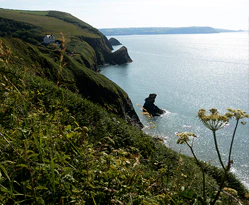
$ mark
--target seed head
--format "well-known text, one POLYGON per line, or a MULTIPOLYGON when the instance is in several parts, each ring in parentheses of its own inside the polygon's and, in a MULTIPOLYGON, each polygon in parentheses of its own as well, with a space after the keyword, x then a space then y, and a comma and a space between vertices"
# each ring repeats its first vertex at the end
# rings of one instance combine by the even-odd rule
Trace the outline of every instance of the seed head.
POLYGON ((229 119, 230 118, 226 115, 219 115, 219 113, 217 109, 216 108, 212 108, 209 110, 211 114, 210 115, 206 115, 206 110, 204 109, 200 109, 198 112, 197 116, 207 128, 213 131, 216 131, 222 128, 228 123, 229 119))
POLYGON ((177 134, 175 135, 179 137, 177 141, 177 144, 183 144, 190 140, 189 136, 190 137, 197 137, 194 133, 188 132, 177 132, 179 133, 175 133, 177 134))
POLYGON ((249 118, 249 116, 245 111, 238 109, 237 110, 235 109, 229 108, 227 109, 228 111, 226 114, 227 117, 231 119, 232 118, 234 117, 237 121, 238 120, 245 118, 249 118))

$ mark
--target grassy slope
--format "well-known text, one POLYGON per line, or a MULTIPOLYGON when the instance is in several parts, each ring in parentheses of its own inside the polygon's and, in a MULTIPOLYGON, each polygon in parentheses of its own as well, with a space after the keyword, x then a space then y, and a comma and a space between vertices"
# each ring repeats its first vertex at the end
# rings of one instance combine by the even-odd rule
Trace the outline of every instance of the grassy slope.
MULTIPOLYGON (((71 56, 70 56, 63 52, 64 59, 60 82, 64 86, 71 90, 76 91, 95 102, 107 107, 116 114, 120 114, 125 119, 131 122, 137 122, 138 118, 127 95, 122 89, 99 73, 93 72, 88 68, 96 68, 97 64, 106 62, 105 58, 111 51, 105 43, 106 39, 101 33, 89 25, 66 13, 51 11, 47 12, 49 16, 39 15, 30 14, 30 12, 6 10, 0 10, 0 17, 14 20, 20 22, 24 22, 36 27, 35 28, 37 33, 41 34, 41 41, 43 38, 42 33, 53 33, 57 35, 61 32, 66 33, 65 38, 67 52, 76 52, 71 56), (70 30, 70 36, 68 33, 70 30), (128 111, 131 111, 128 115, 128 111)), ((16 48, 16 55, 21 56, 25 59, 24 62, 28 65, 33 61, 35 72, 42 76, 46 77, 50 80, 57 81, 57 71, 59 69, 54 67, 55 63, 59 63, 61 53, 59 49, 52 45, 47 47, 41 45, 35 46, 26 44, 22 47, 20 43, 16 43, 20 45, 17 49, 15 43, 11 43, 12 40, 9 41, 10 47, 16 48)), ((17 25, 13 23, 10 23, 11 27, 17 25)))
MULTIPOLYGON (((10 48, 14 54, 19 59, 11 63, 16 64, 24 68, 28 68, 31 64, 33 68, 29 68, 29 71, 35 73, 38 75, 53 81, 57 83, 57 74, 59 71, 60 58, 61 52, 51 52, 51 50, 43 47, 39 49, 35 46, 24 42, 18 39, 7 38, 3 38, 4 45, 10 48), (55 59, 55 55, 57 55, 55 59)), ((87 96, 91 96, 91 92, 102 92, 97 90, 97 87, 102 88, 102 91, 107 90, 114 94, 114 96, 123 96, 128 98, 127 94, 111 81, 101 74, 93 71, 83 66, 79 63, 73 60, 70 56, 64 55, 64 63, 68 64, 62 68, 60 81, 60 85, 74 91, 78 91, 87 97, 87 96)), ((109 103, 109 107, 116 113, 118 112, 116 107, 116 103, 121 99, 117 98, 113 99, 113 103, 109 103)), ((108 103, 108 100, 102 99, 104 103, 108 103)), ((89 98, 94 98, 93 96, 89 98)))
MULTIPOLYGON (((101 75, 79 65, 80 64, 67 56, 63 59, 68 65, 63 71, 64 83, 60 82, 60 87, 44 78, 47 71, 56 82, 60 61, 50 56, 57 54, 44 47, 42 52, 38 48, 17 39, 3 38, 3 43, 0 47, 0 120, 0 142, 0 179, 1 183, 0 196, 2 203, 27 202, 48 203, 55 204, 72 202, 92 204, 95 200, 97 204, 116 203, 120 202, 138 204, 190 204, 201 195, 201 187, 202 181, 199 169, 192 158, 179 155, 141 132, 101 107, 64 88, 69 86, 73 90, 77 84, 77 80, 72 73, 81 73, 97 85, 120 95, 121 90, 101 75), (48 69, 45 73, 43 69, 48 69)), ((215 178, 219 179, 219 170, 210 166, 208 180, 207 192, 210 197, 214 194, 213 186, 217 186, 215 178)), ((231 174, 228 186, 237 189, 241 198, 247 192, 231 174)), ((82 85, 82 89, 90 90, 87 83, 82 85)), ((116 102, 109 109, 118 109, 116 102)), ((60 51, 56 57, 60 57, 60 51)))
POLYGON ((50 11, 28 11, 10 10, 0 9, 0 17, 20 22, 24 22, 37 27, 42 38, 47 34, 53 34, 56 40, 62 40, 61 32, 65 39, 66 45, 69 52, 75 52, 75 50, 71 44, 75 44, 75 40, 79 44, 87 40, 87 39, 91 39, 91 41, 83 44, 83 49, 76 51, 86 60, 84 61, 89 61, 90 68, 94 68, 94 64, 104 64, 106 60, 103 56, 103 52, 107 55, 111 53, 110 48, 112 47, 105 45, 109 43, 105 36, 102 35, 99 31, 88 24, 80 20, 69 14, 64 12, 50 11), (89 58, 86 51, 91 50, 91 54, 94 50, 95 49, 97 59, 93 62, 93 58, 89 58), (101 48, 99 51, 93 46, 89 42, 95 42, 92 44, 99 44, 99 48, 101 48))
POLYGON ((43 12, 43 14, 47 14, 45 15, 41 15, 40 16, 41 12, 38 12, 38 15, 34 12, 19 11, 5 10, 0 10, 0 17, 6 18, 31 24, 40 27, 42 30, 42 35, 47 35, 45 34, 52 33, 55 37, 57 39, 61 39, 60 31, 61 32, 62 32, 66 38, 66 42, 70 42, 70 36, 71 32, 74 36, 83 35, 89 37, 98 38, 98 36, 91 32, 90 33, 88 29, 80 29, 75 25, 71 23, 66 22, 60 19, 54 17, 48 16, 48 12, 43 12))
MULTIPOLYGON (((179 155, 140 131, 93 103, 40 77, 33 74, 28 68, 24 71, 22 66, 16 66, 12 61, 22 61, 19 57, 10 52, 5 52, 1 52, 0 79, 0 115, 1 119, 0 132, 0 147, 1 153, 0 158, 1 162, 0 167, 1 179, 0 199, 4 204, 24 201, 28 204, 32 202, 53 204, 74 202, 92 204, 94 199, 97 204, 116 203, 123 202, 128 204, 131 199, 134 204, 146 204, 191 203, 201 195, 201 175, 199 169, 192 158, 179 155)), ((245 195, 245 190, 231 174, 231 180, 241 196, 245 195)), ((206 178, 213 186, 217 186, 215 181, 211 176, 217 176, 217 171, 210 166, 210 175, 206 178)), ((207 186, 207 191, 210 197, 215 193, 211 186, 207 186)))

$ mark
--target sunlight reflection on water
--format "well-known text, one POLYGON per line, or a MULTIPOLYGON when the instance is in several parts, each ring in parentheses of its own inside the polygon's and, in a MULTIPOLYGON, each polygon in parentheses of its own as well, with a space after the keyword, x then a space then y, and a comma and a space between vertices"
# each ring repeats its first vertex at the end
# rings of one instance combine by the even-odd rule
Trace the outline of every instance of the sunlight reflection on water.
MULTIPOLYGON (((116 83, 126 91, 131 99, 135 109, 144 125, 146 125, 151 121, 156 124, 156 128, 149 130, 144 130, 152 135, 160 135, 165 139, 166 145, 179 152, 190 155, 189 150, 184 146, 177 145, 175 133, 185 131, 193 132, 199 136, 195 141, 195 147, 198 157, 203 160, 208 161, 212 159, 212 164, 218 165, 217 158, 212 137, 212 133, 201 124, 196 117, 197 112, 201 108, 209 109, 215 106, 222 113, 226 112, 226 108, 231 107, 235 109, 241 109, 249 112, 249 70, 248 59, 247 55, 248 35, 245 33, 221 33, 219 34, 171 35, 119 36, 115 37, 127 48, 133 62, 124 66, 109 66, 101 69, 103 74, 116 83), (145 99, 149 93, 157 93, 156 105, 161 108, 168 110, 166 114, 152 120, 141 114, 141 108, 135 104, 143 104, 145 99)), ((249 123, 245 126, 240 126, 234 143, 233 156, 234 163, 233 171, 244 183, 249 190, 249 178, 249 130, 249 123)), ((231 125, 220 131, 218 139, 223 156, 227 155, 234 124, 232 121, 231 125)))

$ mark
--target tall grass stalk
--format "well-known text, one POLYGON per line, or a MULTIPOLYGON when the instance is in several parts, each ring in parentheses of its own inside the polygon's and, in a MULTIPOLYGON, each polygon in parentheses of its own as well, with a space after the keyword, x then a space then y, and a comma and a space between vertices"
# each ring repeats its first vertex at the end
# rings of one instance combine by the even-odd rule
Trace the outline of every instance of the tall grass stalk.
POLYGON ((60 58, 59 67, 57 75, 57 86, 59 85, 60 81, 60 79, 63 67, 65 67, 65 65, 63 61, 65 52, 66 50, 65 42, 65 38, 62 32, 60 33, 62 38, 61 45, 60 58))
POLYGON ((177 140, 177 144, 187 144, 187 145, 190 149, 193 156, 197 164, 201 170, 202 174, 202 193, 203 201, 206 202, 206 186, 205 173, 203 165, 201 164, 196 155, 193 148, 193 143, 194 139, 192 140, 192 144, 189 144, 188 140, 189 142, 190 138, 188 137, 197 137, 194 133, 184 132, 180 133, 176 133, 176 135, 180 138, 177 140))
POLYGON ((51 153, 51 162, 50 160, 51 166, 50 164, 51 168, 51 178, 52 186, 54 194, 56 193, 55 182, 55 166, 54 159, 51 153))
POLYGON ((36 205, 37 203, 36 191, 35 187, 34 182, 35 184, 35 178, 34 180, 32 170, 30 165, 30 161, 27 154, 28 150, 27 149, 26 140, 24 140, 24 152, 25 162, 28 167, 30 177, 31 185, 33 194, 33 198, 36 205))

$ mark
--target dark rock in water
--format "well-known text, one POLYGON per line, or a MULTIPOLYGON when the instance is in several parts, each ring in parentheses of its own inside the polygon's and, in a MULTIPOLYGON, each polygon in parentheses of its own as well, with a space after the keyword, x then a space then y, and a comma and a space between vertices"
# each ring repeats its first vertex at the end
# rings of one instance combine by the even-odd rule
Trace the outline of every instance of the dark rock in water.
POLYGON ((110 42, 112 46, 122 45, 118 40, 112 37, 112 38, 109 39, 109 43, 110 42))
POLYGON ((126 47, 124 46, 122 46, 122 47, 113 53, 112 52, 112 57, 111 64, 115 64, 114 65, 116 64, 121 65, 119 64, 124 64, 132 62, 132 60, 129 55, 126 47))
POLYGON ((143 109, 144 111, 149 113, 153 116, 160 116, 160 115, 165 113, 165 111, 159 108, 154 104, 156 96, 158 95, 155 94, 150 94, 149 97, 148 96, 145 100, 144 106, 143 104, 143 109))

